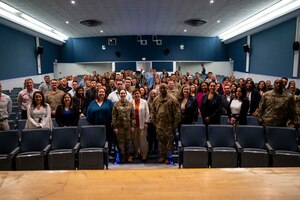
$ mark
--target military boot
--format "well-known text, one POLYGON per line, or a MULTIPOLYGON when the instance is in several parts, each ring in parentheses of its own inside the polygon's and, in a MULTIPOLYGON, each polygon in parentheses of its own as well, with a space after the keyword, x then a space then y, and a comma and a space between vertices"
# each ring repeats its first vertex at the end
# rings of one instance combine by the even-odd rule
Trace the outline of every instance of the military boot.
POLYGON ((132 163, 133 161, 133 160, 132 156, 129 156, 127 160, 128 163, 132 163))

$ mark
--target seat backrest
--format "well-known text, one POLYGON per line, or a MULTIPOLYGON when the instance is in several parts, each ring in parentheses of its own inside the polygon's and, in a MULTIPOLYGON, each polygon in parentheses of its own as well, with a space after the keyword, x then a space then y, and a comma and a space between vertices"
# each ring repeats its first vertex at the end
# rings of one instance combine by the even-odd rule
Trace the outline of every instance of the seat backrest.
POLYGON ((265 149, 265 139, 264 128, 261 126, 242 125, 238 125, 236 128, 236 139, 243 148, 254 148, 265 149))
POLYGON ((94 147, 99 148, 103 148, 105 144, 106 138, 106 127, 103 125, 90 125, 86 126, 81 126, 80 137, 80 148, 90 148, 94 147))
POLYGON ((221 115, 221 119, 220 123, 223 125, 227 125, 228 123, 228 116, 226 115, 221 115))
POLYGON ((50 130, 48 129, 44 129, 38 128, 40 129, 23 129, 21 133, 21 141, 20 150, 21 152, 36 151, 41 151, 49 144, 49 140, 50 130))
POLYGON ((15 128, 15 120, 8 120, 9 125, 10 129, 10 130, 14 130, 15 128))
POLYGON ((17 106, 12 106, 12 112, 17 113, 19 112, 19 107, 17 106))
POLYGON ((83 117, 79 119, 78 123, 78 127, 85 126, 89 125, 89 123, 86 119, 86 117, 83 117))
POLYGON ((300 145, 300 128, 298 128, 297 133, 297 137, 298 145, 300 145))
POLYGON ((297 143, 296 129, 295 128, 281 127, 272 127, 268 126, 266 127, 267 141, 274 150, 281 150, 296 151, 298 150, 297 143))
POLYGON ((51 146, 52 150, 61 149, 73 149, 78 141, 78 136, 77 127, 54 127, 52 130, 52 144, 51 146))
POLYGON ((250 125, 259 126, 259 123, 257 118, 253 116, 247 116, 247 124, 250 125))
POLYGON ((192 147, 190 146, 199 147, 205 147, 207 146, 206 139, 206 129, 205 125, 195 124, 193 125, 181 125, 181 128, 180 139, 183 147, 192 147))
POLYGON ((0 154, 8 154, 14 150, 14 149, 18 147, 19 138, 18 137, 18 131, 16 130, 10 130, 6 131, 1 131, 0 134, 0 154))
POLYGON ((59 127, 59 126, 56 121, 55 118, 52 118, 52 121, 53 127, 59 127))
POLYGON ((25 128, 26 122, 28 120, 24 119, 19 119, 17 125, 17 129, 21 131, 22 130, 25 128))
POLYGON ((204 124, 203 121, 203 119, 201 115, 198 116, 197 124, 204 124))
POLYGON ((234 137, 233 126, 231 125, 208 125, 208 139, 213 147, 234 147, 234 137))
POLYGON ((17 116, 18 115, 14 112, 13 112, 9 113, 8 121, 9 120, 16 120, 17 116))

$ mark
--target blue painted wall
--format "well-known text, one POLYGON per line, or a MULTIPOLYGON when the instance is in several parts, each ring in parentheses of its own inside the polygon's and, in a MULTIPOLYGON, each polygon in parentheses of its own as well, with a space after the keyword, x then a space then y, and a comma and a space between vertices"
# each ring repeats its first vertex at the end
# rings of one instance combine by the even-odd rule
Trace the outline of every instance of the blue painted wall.
POLYGON ((120 72, 122 70, 127 70, 136 71, 136 62, 116 62, 115 65, 115 70, 116 72, 120 72))
POLYGON ((143 40, 147 40, 147 45, 144 46, 137 42, 137 36, 119 36, 117 37, 113 37, 117 39, 117 45, 108 45, 108 37, 78 38, 68 40, 61 50, 62 53, 61 62, 86 62, 109 61, 140 61, 144 56, 148 60, 194 60, 217 61, 222 61, 227 60, 226 47, 217 37, 194 37, 172 36, 160 36, 157 38, 162 40, 162 45, 156 45, 156 43, 152 41, 152 36, 143 36, 143 40), (179 49, 180 44, 184 44, 184 51, 179 49), (120 57, 117 57, 115 53, 116 51, 120 52, 120 57), (102 44, 106 46, 106 50, 101 49, 102 44), (168 54, 164 53, 166 49, 170 50, 168 54))
POLYGON ((37 74, 36 52, 35 43, 35 38, 33 37, 13 29, 3 25, 0 25, 0 67, 0 80, 33 75, 37 74))
MULTIPOLYGON (((144 46, 137 42, 136 36, 117 36, 117 45, 107 45, 108 37, 78 38, 71 38, 62 46, 53 44, 44 40, 40 40, 40 44, 44 47, 44 52, 41 58, 42 64, 42 73, 49 73, 53 72, 53 62, 56 60, 67 63, 80 62, 115 61, 120 64, 116 64, 116 71, 122 70, 124 66, 129 69, 135 70, 135 62, 130 61, 140 61, 145 56, 147 60, 158 61, 152 65, 159 71, 163 68, 167 68, 171 70, 171 62, 164 63, 159 61, 185 61, 227 61, 231 57, 234 61, 234 70, 237 71, 245 72, 246 56, 242 48, 246 41, 246 37, 227 45, 223 44, 217 37, 195 37, 173 36, 158 36, 162 41, 162 45, 157 45, 152 40, 152 36, 143 36, 143 39, 147 40, 148 45, 144 46), (184 51, 179 48, 180 44, 184 44, 184 51), (106 51, 101 49, 102 44, 106 46, 106 51), (119 58, 116 54, 117 50, 120 54, 119 58), (169 53, 165 54, 167 48, 169 53)), ((250 73, 262 74, 276 76, 283 76, 292 77, 293 55, 292 45, 295 37, 296 22, 296 18, 293 19, 251 36, 251 46, 250 69, 250 73)), ((0 25, 0 80, 33 75, 37 75, 37 70, 35 41, 35 37, 26 34, 3 25, 0 25)))
POLYGON ((294 53, 292 47, 295 38, 296 22, 296 18, 288 21, 256 34, 251 36, 251 46, 250 69, 250 73, 277 76, 281 77, 284 76, 288 77, 292 77, 293 61, 293 57, 294 53))
POLYGON ((156 70, 158 72, 160 72, 164 70, 166 71, 173 72, 173 62, 152 62, 152 68, 156 70))
POLYGON ((40 39, 40 45, 43 46, 43 55, 42 53, 41 58, 42 74, 51 73, 53 73, 53 63, 54 63, 56 59, 58 63, 59 62, 59 58, 60 46, 54 44, 42 39, 40 39))
POLYGON ((245 37, 241 39, 227 45, 228 55, 229 59, 230 58, 234 61, 233 65, 234 63, 233 69, 234 71, 245 72, 246 66, 246 54, 243 50, 243 45, 247 43, 247 38, 245 37))
MULTIPOLYGON (((36 42, 35 37, 26 34, 16 30, 0 24, 0 80, 22 77, 26 76, 37 75, 36 42)), ((42 74, 49 73, 53 73, 53 63, 56 59, 59 61, 60 46, 41 39, 40 40, 40 45, 44 47, 44 51, 41 56, 42 74)))

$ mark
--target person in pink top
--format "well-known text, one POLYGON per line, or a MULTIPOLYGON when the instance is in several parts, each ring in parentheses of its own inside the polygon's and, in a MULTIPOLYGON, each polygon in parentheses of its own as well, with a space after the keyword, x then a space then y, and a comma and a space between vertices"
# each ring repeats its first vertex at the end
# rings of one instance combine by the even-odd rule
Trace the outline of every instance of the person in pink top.
POLYGON ((202 82, 200 85, 199 90, 198 88, 198 93, 197 93, 196 98, 198 105, 199 110, 198 108, 199 112, 200 110, 200 108, 202 100, 203 95, 208 93, 208 83, 206 82, 202 82))

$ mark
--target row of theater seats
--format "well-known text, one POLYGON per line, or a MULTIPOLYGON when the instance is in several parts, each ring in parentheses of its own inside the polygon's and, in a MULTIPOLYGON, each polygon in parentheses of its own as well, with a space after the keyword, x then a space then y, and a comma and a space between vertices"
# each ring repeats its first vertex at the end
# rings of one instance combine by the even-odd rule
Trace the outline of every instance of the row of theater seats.
MULTIPOLYGON (((259 123, 257 118, 253 116, 247 116, 247 125, 250 125, 259 126, 259 123)), ((221 117, 220 124, 224 125, 228 124, 229 120, 227 115, 221 115, 221 117)), ((202 117, 200 116, 198 116, 198 120, 197 123, 200 124, 204 124, 203 121, 202 117)))
POLYGON ((41 170, 45 169, 56 170, 79 169, 104 169, 104 165, 108 169, 108 144, 106 141, 106 137, 105 126, 97 125, 81 126, 78 131, 78 127, 56 127, 51 131, 48 129, 23 129, 21 132, 21 141, 19 138, 19 130, 1 131, 0 136, 0 170, 41 170), (80 130, 80 139, 79 136, 79 132, 80 130))
MULTIPOLYGON (((18 129, 20 131, 21 131, 25 128, 26 122, 28 120, 24 119, 13 119, 15 120, 11 119, 10 121, 10 119, 8 120, 9 124, 11 130, 18 129)), ((80 130, 80 127, 85 125, 89 125, 88 120, 87 122, 86 117, 83 117, 79 119, 78 123, 78 127, 80 130)), ((52 118, 53 127, 59 127, 55 119, 56 118, 52 118)))
POLYGON ((178 147, 179 151, 179 167, 187 168, 210 167, 216 168, 231 167, 287 167, 300 166, 300 162, 299 141, 300 131, 293 128, 279 127, 268 127, 245 125, 238 125, 235 130, 234 127, 230 125, 210 125, 206 126, 197 124, 198 125, 182 125, 178 147))

